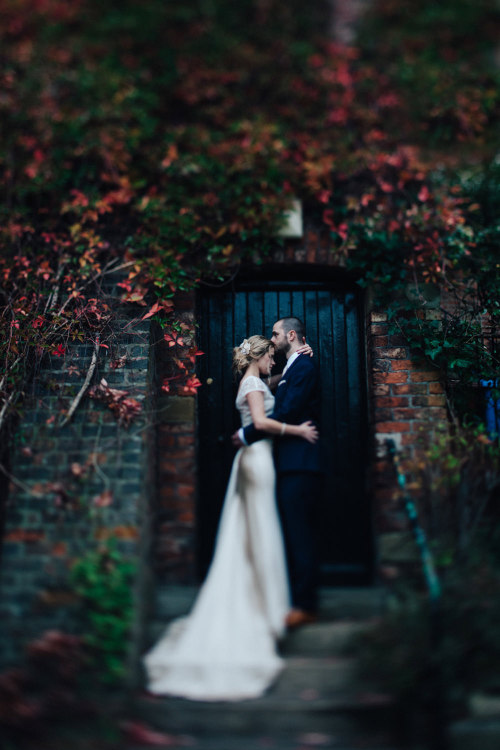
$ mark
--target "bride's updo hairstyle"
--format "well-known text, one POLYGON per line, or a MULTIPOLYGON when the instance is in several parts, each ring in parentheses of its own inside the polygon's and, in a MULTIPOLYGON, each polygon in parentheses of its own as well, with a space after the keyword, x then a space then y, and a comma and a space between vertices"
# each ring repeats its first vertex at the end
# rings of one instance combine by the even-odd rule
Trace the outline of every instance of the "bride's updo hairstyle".
POLYGON ((273 342, 266 338, 260 335, 254 335, 246 339, 244 339, 242 343, 233 349, 233 370, 237 376, 241 376, 252 362, 259 359, 266 354, 270 347, 274 346, 273 342))

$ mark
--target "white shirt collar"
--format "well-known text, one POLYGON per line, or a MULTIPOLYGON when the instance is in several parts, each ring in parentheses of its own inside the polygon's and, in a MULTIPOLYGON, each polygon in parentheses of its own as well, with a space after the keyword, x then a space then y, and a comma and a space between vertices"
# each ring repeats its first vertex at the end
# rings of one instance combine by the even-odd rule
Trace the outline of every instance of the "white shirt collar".
POLYGON ((282 373, 282 377, 283 377, 285 373, 297 358, 301 354, 298 352, 294 352, 287 361, 282 373))

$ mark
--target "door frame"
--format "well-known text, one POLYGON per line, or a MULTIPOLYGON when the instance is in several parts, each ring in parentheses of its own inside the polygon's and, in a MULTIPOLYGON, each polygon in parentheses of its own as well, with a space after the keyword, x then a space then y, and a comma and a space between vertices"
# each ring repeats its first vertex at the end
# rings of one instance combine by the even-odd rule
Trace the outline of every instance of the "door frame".
MULTIPOLYGON (((330 571, 328 586, 369 585, 374 582, 375 566, 375 534, 373 514, 373 501, 368 480, 369 438, 369 389, 367 359, 368 350, 366 332, 366 302, 364 290, 357 286, 355 277, 343 269, 338 269, 316 265, 294 263, 289 265, 271 264, 258 267, 247 267, 228 283, 221 285, 219 291, 224 292, 240 292, 258 290, 266 291, 266 287, 271 288, 276 285, 299 284, 304 281, 304 286, 312 290, 315 284, 320 288, 344 293, 351 291, 355 293, 358 312, 358 330, 360 350, 360 381, 363 385, 362 400, 362 430, 365 437, 360 450, 363 455, 366 468, 364 472, 364 507, 367 514, 364 524, 364 530, 366 549, 366 564, 362 571, 348 568, 330 571)), ((196 504, 197 559, 200 553, 200 535, 204 532, 200 525, 200 482, 198 481, 196 504)), ((196 320, 200 322, 200 297, 218 293, 212 286, 209 290, 200 289, 196 303, 196 320)), ((198 442, 200 437, 199 424, 197 424, 198 442)))

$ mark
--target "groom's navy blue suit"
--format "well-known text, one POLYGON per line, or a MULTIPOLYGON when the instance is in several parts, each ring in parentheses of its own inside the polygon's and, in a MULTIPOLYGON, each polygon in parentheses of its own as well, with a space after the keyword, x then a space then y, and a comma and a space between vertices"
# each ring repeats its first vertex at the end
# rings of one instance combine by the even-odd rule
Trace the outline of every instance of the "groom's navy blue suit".
MULTIPOLYGON (((323 468, 319 443, 310 443, 302 438, 285 435, 275 440, 275 461, 277 473, 277 497, 287 552, 293 608, 314 612, 317 608, 317 585, 318 569, 316 532, 318 502, 320 494, 323 468)), ((319 377, 316 365, 308 355, 299 355, 286 371, 279 383, 275 395, 275 406, 270 418, 292 424, 299 424, 308 420, 317 421, 319 414, 319 377)), ((269 435, 258 430, 251 424, 244 428, 245 441, 250 444, 269 435)))

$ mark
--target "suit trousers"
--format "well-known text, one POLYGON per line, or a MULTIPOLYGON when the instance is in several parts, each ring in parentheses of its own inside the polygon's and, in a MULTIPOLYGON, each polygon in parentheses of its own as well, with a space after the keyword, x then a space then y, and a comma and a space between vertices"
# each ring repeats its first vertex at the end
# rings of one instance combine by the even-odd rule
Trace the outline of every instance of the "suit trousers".
POLYGON ((319 571, 318 538, 319 505, 323 474, 312 472, 288 472, 277 475, 277 497, 285 544, 291 593, 292 607, 312 612, 318 610, 317 594, 319 571))

